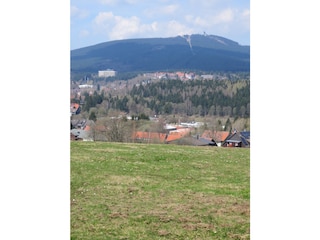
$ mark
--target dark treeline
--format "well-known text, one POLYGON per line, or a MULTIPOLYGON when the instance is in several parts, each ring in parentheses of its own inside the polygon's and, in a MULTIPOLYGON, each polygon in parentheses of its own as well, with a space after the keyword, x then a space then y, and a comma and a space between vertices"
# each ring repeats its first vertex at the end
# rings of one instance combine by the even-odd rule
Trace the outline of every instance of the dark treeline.
POLYGON ((101 104, 103 100, 104 96, 104 93, 98 94, 95 90, 93 95, 89 95, 89 93, 85 92, 84 95, 85 99, 85 103, 82 110, 85 111, 89 111, 91 107, 95 107, 97 104, 101 104))
POLYGON ((189 116, 195 115, 206 116, 208 115, 213 116, 250 117, 250 80, 244 80, 233 81, 227 80, 192 80, 188 81, 174 80, 163 80, 156 82, 151 82, 147 84, 136 84, 129 90, 125 96, 114 96, 95 93, 91 96, 87 95, 83 111, 89 111, 90 107, 95 107, 103 101, 105 102, 106 110, 114 109, 126 112, 129 114, 140 114, 145 112, 155 114, 185 114, 189 116))
POLYGON ((221 81, 207 80, 182 81, 178 80, 167 80, 145 85, 134 86, 130 92, 130 97, 134 99, 136 103, 142 103, 155 112, 155 114, 174 114, 185 113, 188 115, 198 114, 202 116, 209 115, 229 116, 240 117, 249 117, 250 113, 249 109, 250 97, 250 86, 249 81, 233 82, 226 80, 221 81), (235 84, 242 87, 234 89, 235 84))

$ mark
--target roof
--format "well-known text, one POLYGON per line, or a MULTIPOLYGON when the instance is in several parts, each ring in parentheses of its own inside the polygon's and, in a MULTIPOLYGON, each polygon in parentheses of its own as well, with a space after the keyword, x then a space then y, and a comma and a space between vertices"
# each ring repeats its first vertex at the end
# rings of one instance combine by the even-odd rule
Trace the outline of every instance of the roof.
POLYGON ((186 145, 201 146, 215 146, 217 145, 213 142, 209 140, 203 138, 199 138, 194 136, 187 136, 168 142, 170 144, 186 145))
POLYGON ((186 136, 190 133, 190 129, 188 128, 180 128, 182 129, 173 130, 175 131, 170 131, 168 135, 167 134, 166 142, 174 141, 181 138, 186 136))
POLYGON ((76 138, 80 139, 78 138, 83 139, 89 139, 89 135, 88 131, 87 131, 80 129, 71 129, 71 134, 73 134, 76 138))
POLYGON ((216 146, 217 145, 214 141, 206 139, 207 138, 203 138, 199 137, 201 138, 197 139, 205 145, 209 145, 216 146))
POLYGON ((146 132, 138 131, 134 133, 132 137, 133 139, 146 140, 157 140, 164 141, 166 135, 165 133, 151 132, 146 132))
POLYGON ((237 143, 243 142, 241 140, 237 140, 229 139, 230 140, 226 140, 226 142, 237 143))
POLYGON ((87 124, 87 120, 85 119, 73 119, 75 120, 71 120, 71 124, 76 128, 79 128, 84 129, 87 124))
POLYGON ((71 103, 70 108, 71 111, 77 111, 75 110, 79 109, 80 105, 77 103, 71 103))
POLYGON ((234 143, 239 143, 241 142, 245 145, 249 145, 248 141, 238 132, 235 132, 226 139, 225 142, 234 143))
POLYGON ((166 139, 166 142, 168 142, 176 140, 181 138, 185 135, 179 132, 175 132, 171 131, 168 135, 166 139))
POLYGON ((189 134, 190 130, 191 129, 186 128, 182 128, 177 130, 171 131, 170 130, 168 134, 164 133, 154 132, 147 132, 139 131, 135 132, 132 136, 133 139, 140 140, 145 140, 143 141, 150 140, 157 140, 163 142, 169 142, 177 140, 182 138, 189 134))
POLYGON ((224 140, 228 137, 230 133, 227 131, 219 131, 205 130, 202 135, 201 137, 204 138, 208 139, 212 139, 216 142, 221 142, 226 141, 224 140))
POLYGON ((239 133, 246 139, 249 140, 250 138, 250 131, 243 131, 239 133))

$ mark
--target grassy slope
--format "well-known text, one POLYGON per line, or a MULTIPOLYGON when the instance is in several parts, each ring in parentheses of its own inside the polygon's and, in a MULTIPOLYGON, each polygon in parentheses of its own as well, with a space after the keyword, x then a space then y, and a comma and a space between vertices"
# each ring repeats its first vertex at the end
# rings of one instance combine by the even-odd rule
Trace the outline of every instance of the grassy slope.
POLYGON ((250 149, 182 146, 170 145, 108 143, 102 142, 71 142, 71 239, 250 239, 250 149))

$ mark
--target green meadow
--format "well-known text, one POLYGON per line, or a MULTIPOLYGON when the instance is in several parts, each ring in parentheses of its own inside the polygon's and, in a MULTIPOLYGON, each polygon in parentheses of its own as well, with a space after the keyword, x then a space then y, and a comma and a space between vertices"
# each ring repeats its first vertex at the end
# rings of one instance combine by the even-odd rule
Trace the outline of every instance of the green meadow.
POLYGON ((92 240, 107 239, 179 239, 183 240, 192 239, 250 239, 250 148, 240 148, 202 147, 163 144, 148 144, 97 142, 70 142, 71 161, 70 184, 70 239, 88 239, 92 240))

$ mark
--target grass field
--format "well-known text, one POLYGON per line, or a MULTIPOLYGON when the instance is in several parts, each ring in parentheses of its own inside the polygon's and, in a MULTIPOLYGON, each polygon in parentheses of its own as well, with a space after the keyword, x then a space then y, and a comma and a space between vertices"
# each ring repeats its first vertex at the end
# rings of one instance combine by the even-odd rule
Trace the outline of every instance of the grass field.
POLYGON ((71 239, 184 239, 250 239, 250 149, 238 148, 201 147, 156 144, 143 144, 92 142, 71 142, 71 171, 70 175, 71 187, 71 220, 70 225, 71 239))

